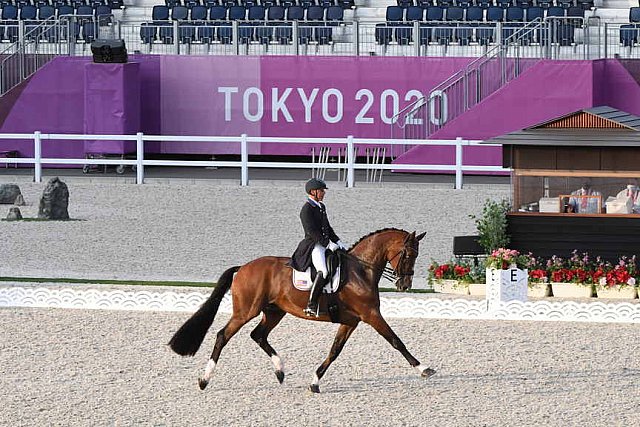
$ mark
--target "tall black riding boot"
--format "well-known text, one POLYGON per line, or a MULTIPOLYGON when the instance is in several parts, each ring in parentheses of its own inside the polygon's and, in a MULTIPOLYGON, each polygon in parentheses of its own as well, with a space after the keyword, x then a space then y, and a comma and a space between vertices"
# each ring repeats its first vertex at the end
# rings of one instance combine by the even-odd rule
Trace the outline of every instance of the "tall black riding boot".
POLYGON ((306 315, 310 317, 319 317, 318 310, 319 312, 318 301, 320 296, 325 285, 325 280, 322 272, 318 272, 315 279, 310 292, 310 297, 306 308, 303 310, 306 315))

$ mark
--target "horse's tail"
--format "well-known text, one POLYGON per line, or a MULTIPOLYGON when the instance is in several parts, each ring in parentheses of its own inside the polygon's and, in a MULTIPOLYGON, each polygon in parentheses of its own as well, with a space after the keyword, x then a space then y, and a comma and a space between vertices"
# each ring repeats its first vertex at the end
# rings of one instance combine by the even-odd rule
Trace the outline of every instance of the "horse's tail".
POLYGON ((233 279, 233 275, 240 269, 240 265, 228 269, 223 273, 219 279, 216 287, 213 291, 210 296, 194 314, 187 320, 173 336, 169 342, 171 349, 181 356, 193 356, 197 352, 214 320, 220 304, 225 294, 230 289, 233 279))

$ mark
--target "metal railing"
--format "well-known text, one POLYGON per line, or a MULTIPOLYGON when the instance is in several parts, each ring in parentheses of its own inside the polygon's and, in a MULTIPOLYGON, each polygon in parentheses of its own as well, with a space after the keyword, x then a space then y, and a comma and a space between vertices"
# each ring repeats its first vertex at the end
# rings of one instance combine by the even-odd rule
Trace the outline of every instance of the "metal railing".
MULTIPOLYGON (((539 41, 546 27, 542 20, 537 19, 519 27, 508 27, 498 23, 494 36, 488 32, 480 37, 496 37, 497 45, 491 48, 482 56, 478 58, 434 88, 428 95, 417 100, 407 106, 395 115, 391 123, 392 137, 394 137, 394 130, 400 130, 402 138, 409 139, 427 138, 441 128, 447 123, 473 107, 541 60, 543 56, 543 43, 537 43, 537 54, 530 58, 526 58, 521 55, 521 47, 539 41)), ((490 30, 481 26, 475 31, 485 31, 490 30)))
POLYGON ((65 15, 58 18, 51 17, 41 21, 9 21, 4 27, 5 35, 11 42, 0 54, 3 58, 0 64, 0 96, 2 96, 28 78, 56 56, 65 55, 75 55, 78 41, 83 41, 85 45, 91 41, 100 38, 113 38, 113 31, 104 31, 111 26, 114 18, 110 15, 103 15, 96 17, 89 15, 65 15))
MULTIPOLYGON (((455 189, 462 189, 464 172, 510 172, 500 166, 463 164, 463 147, 468 146, 477 146, 481 142, 460 139, 452 140, 411 140, 363 139, 350 136, 343 138, 295 138, 273 137, 226 136, 211 137, 201 136, 173 136, 147 135, 140 133, 132 135, 44 134, 38 131, 28 134, 0 134, 0 140, 19 140, 32 141, 34 156, 29 158, 0 158, 0 163, 27 164, 34 164, 34 182, 42 182, 42 165, 128 165, 136 167, 136 183, 144 184, 144 166, 222 167, 240 168, 240 185, 245 186, 249 185, 249 168, 303 169, 334 168, 346 171, 346 187, 354 187, 356 170, 373 170, 381 173, 382 170, 405 171, 432 171, 455 172, 455 189), (377 146, 406 145, 455 146, 455 164, 374 164, 357 162, 356 145, 377 146), (149 141, 190 142, 234 142, 239 144, 240 161, 230 161, 148 160, 144 158, 144 143, 149 141), (342 160, 335 163, 250 161, 248 153, 251 143, 262 143, 335 145, 343 147, 347 155, 342 160), (107 140, 136 141, 135 159, 75 158, 46 158, 42 156, 42 140, 62 140, 79 142, 107 140)), ((500 145, 482 144, 487 147, 500 145)))
MULTIPOLYGON (((399 23, 343 21, 339 22, 271 21, 235 21, 223 24, 218 21, 171 21, 156 23, 150 21, 116 20, 109 14, 106 25, 103 19, 90 16, 68 15, 34 24, 23 21, 4 21, 3 26, 10 35, 11 44, 3 43, 5 56, 24 48, 25 53, 58 54, 78 56, 91 55, 89 44, 93 39, 124 38, 129 53, 198 55, 309 55, 479 57, 500 45, 504 39, 510 36, 518 23, 478 23, 462 21, 428 21, 399 23), (88 20, 97 24, 91 34, 85 34, 83 26, 88 20), (149 38, 148 31, 155 31, 155 37, 149 38), (226 27, 221 38, 218 28, 226 27)), ((535 31, 536 39, 522 38, 518 48, 520 58, 544 57, 550 59, 594 59, 618 56, 631 58, 640 56, 637 34, 626 41, 621 40, 620 31, 635 34, 636 25, 628 23, 602 23, 598 17, 552 17, 544 20, 549 30, 549 44, 539 38, 543 31, 535 31), (565 38, 570 33, 559 28, 569 22, 573 23, 571 37, 565 38), (557 43, 557 37, 565 40, 557 43)))
MULTIPOLYGON (((593 18, 586 20, 580 17, 551 17, 543 20, 539 19, 529 22, 520 27, 511 27, 507 24, 498 23, 495 32, 496 46, 492 47, 484 54, 434 88, 427 96, 418 99, 405 107, 394 116, 391 125, 391 136, 412 139, 428 138, 449 122, 475 106, 532 67, 543 59, 563 59, 566 47, 583 58, 599 57, 602 38, 599 19, 593 18)), ((481 37, 489 38, 488 29, 481 27, 475 29, 475 39, 479 39, 478 31, 482 31, 481 37)))
POLYGON ((321 21, 308 22, 300 21, 246 21, 237 20, 230 22, 211 21, 183 22, 174 21, 165 23, 135 21, 119 22, 116 29, 117 37, 124 40, 129 51, 147 54, 187 54, 222 55, 358 55, 358 22, 354 21, 349 22, 321 21))

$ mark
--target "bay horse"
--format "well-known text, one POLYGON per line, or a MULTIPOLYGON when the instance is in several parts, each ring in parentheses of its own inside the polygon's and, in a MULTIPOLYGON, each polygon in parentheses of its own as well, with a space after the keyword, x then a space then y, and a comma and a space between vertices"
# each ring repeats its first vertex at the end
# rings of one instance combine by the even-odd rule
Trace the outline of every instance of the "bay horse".
MULTIPOLYGON (((310 293, 298 290, 292 284, 292 269, 286 265, 290 258, 268 256, 256 259, 242 266, 231 267, 223 273, 211 295, 195 313, 182 325, 169 342, 171 349, 181 356, 193 356, 198 350, 214 320, 220 304, 226 292, 231 289, 233 311, 230 320, 217 334, 215 345, 202 377, 198 381, 200 389, 204 390, 209 382, 223 348, 239 329, 262 312, 262 319, 251 333, 251 337, 271 358, 278 381, 282 384, 285 375, 283 361, 267 340, 269 334, 287 313, 303 319, 327 322, 331 320, 325 310, 318 318, 307 317, 303 312, 310 293)), ((411 366, 415 368, 421 376, 427 378, 435 374, 435 370, 422 365, 408 350, 381 315, 378 284, 388 262, 397 279, 396 288, 402 291, 411 288, 419 242, 426 234, 418 235, 394 228, 386 228, 371 233, 363 237, 344 254, 341 268, 346 269, 348 275, 346 281, 336 294, 339 311, 339 328, 328 356, 316 371, 309 390, 319 394, 319 381, 339 354, 361 320, 370 325, 404 356, 411 366)), ((326 301, 321 297, 320 306, 326 308, 326 301)))

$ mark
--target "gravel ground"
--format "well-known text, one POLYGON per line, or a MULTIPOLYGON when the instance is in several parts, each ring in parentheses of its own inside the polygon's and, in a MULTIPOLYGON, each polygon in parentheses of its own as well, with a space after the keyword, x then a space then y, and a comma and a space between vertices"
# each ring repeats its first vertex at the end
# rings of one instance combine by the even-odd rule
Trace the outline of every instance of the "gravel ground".
POLYGON ((124 312, 45 309, 4 309, 0 309, 0 387, 2 391, 0 425, 15 426, 52 425, 61 426, 192 426, 205 425, 262 426, 285 425, 376 426, 640 426, 637 403, 640 399, 640 348, 637 337, 637 326, 620 324, 390 319, 391 325, 420 362, 438 368, 438 374, 427 381, 419 378, 397 352, 367 325, 360 325, 320 384, 322 393, 316 396, 305 391, 314 371, 327 354, 337 326, 304 321, 287 316, 271 335, 271 343, 284 359, 287 376, 283 385, 278 385, 269 359, 248 336, 256 320, 237 333, 224 350, 209 388, 201 393, 195 380, 203 371, 217 331, 229 316, 220 314, 196 358, 182 358, 172 353, 165 343, 188 315, 184 313, 124 312))
MULTIPOLYGON (((270 341, 284 358, 287 374, 284 385, 278 385, 268 357, 248 338, 256 319, 240 331, 226 347, 209 388, 202 393, 195 384, 212 349, 215 333, 229 317, 221 313, 196 358, 180 358, 164 345, 189 314, 179 313, 2 308, 0 312, 0 387, 2 394, 0 425, 121 426, 275 425, 398 426, 581 426, 640 425, 637 403, 640 399, 640 353, 636 325, 528 322, 392 319, 388 321, 419 360, 438 369, 438 375, 426 381, 418 377, 398 353, 366 324, 359 327, 320 385, 323 393, 314 396, 305 391, 314 371, 327 354, 337 327, 286 317, 273 333, 270 341)), ((0 222, 0 276, 99 278, 151 280, 214 280, 225 268, 264 255, 289 255, 302 235, 297 213, 304 198, 300 183, 254 183, 247 188, 225 183, 207 184, 133 185, 70 182, 70 214, 77 222, 0 222)), ((485 199, 507 197, 508 186, 468 186, 462 192, 438 185, 405 185, 344 189, 332 184, 327 200, 332 223, 345 242, 351 243, 371 231, 388 226, 427 232, 416 268, 416 282, 423 282, 430 258, 445 260, 451 256, 452 236, 476 231, 469 214, 480 213, 485 199)), ((28 205, 21 208, 25 217, 35 217, 43 184, 20 183, 28 205)))
MULTIPOLYGON (((241 187, 234 182, 160 185, 106 184, 69 181, 69 214, 76 221, 58 222, 25 221, 19 222, 0 221, 0 276, 89 278, 96 279, 214 281, 229 266, 241 264, 264 255, 290 256, 303 235, 298 215, 304 199, 303 182, 254 182, 248 187, 241 187)), ((350 190, 330 181, 326 200, 332 225, 345 243, 350 244, 372 231, 387 227, 426 231, 416 266, 416 286, 424 285, 430 258, 443 262, 452 256, 452 239, 454 235, 475 234, 475 224, 469 214, 480 214, 486 198, 497 200, 510 194, 508 185, 468 185, 462 190, 453 190, 449 184, 391 184, 381 187, 365 186, 350 190)), ((27 204, 21 210, 24 217, 36 218, 40 196, 45 184, 19 183, 27 204)), ((2 205, 0 216, 5 217, 10 205, 2 205)))

